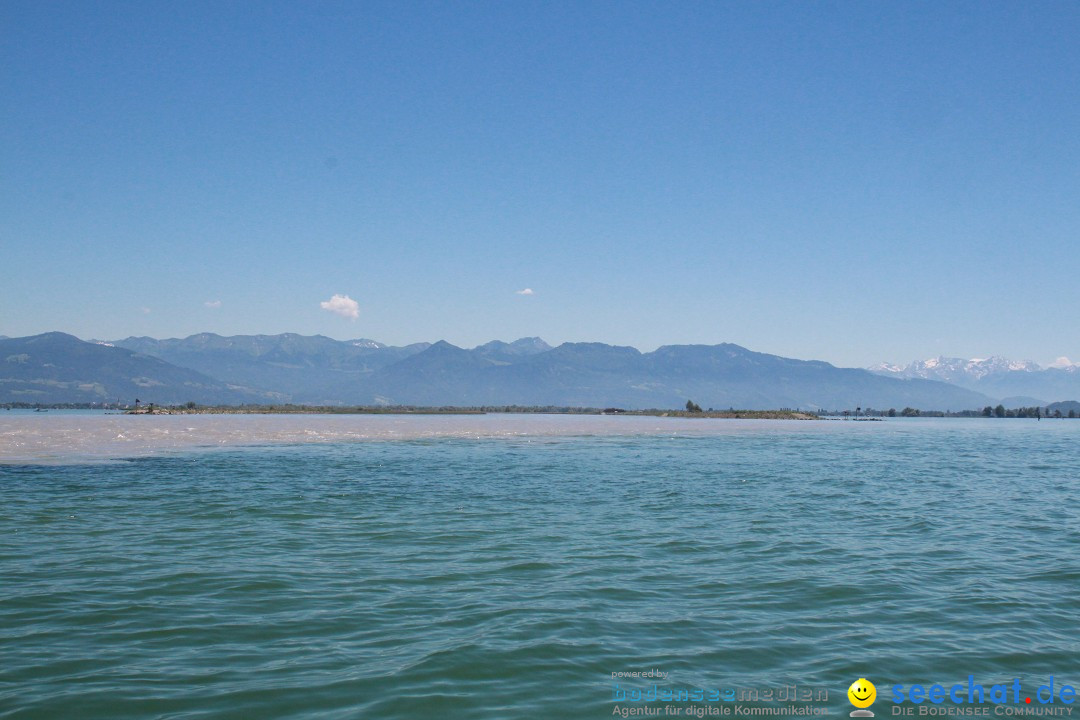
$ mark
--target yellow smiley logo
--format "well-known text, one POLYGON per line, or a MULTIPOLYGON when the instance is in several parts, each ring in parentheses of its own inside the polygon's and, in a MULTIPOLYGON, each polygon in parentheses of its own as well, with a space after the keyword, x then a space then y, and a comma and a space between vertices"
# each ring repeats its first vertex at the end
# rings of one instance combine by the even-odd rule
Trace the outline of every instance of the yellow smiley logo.
MULTIPOLYGON (((876 688, 871 682, 864 678, 859 678, 848 689, 848 697, 850 701, 856 708, 863 709, 869 707, 876 700, 876 688)), ((873 713, 863 710, 851 713, 852 716, 873 716, 873 713)))

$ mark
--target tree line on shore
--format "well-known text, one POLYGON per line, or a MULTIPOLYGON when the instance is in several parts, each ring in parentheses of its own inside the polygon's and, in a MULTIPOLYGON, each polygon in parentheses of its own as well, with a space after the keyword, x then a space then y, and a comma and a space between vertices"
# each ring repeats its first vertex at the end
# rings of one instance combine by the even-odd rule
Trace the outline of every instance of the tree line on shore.
MULTIPOLYGON (((1064 412, 1058 408, 1033 406, 1029 407, 1006 408, 1000 403, 996 407, 986 406, 980 410, 944 411, 906 407, 900 410, 892 408, 886 410, 859 407, 855 410, 813 411, 785 408, 772 411, 725 410, 703 409, 695 402, 688 400, 684 410, 652 409, 644 410, 627 410, 620 408, 593 408, 566 406, 522 406, 518 405, 444 406, 434 407, 403 405, 385 406, 336 406, 289 404, 267 405, 234 405, 212 406, 190 402, 174 405, 157 405, 161 409, 175 412, 266 413, 391 414, 408 413, 438 414, 485 413, 620 414, 661 414, 726 416, 736 414, 748 416, 778 413, 840 417, 943 417, 1030 418, 1077 419, 1080 415, 1076 409, 1071 408, 1064 412)), ((129 403, 38 403, 14 402, 0 404, 4 410, 40 410, 57 409, 110 410, 123 411, 132 409, 129 403)))
POLYGON ((906 407, 899 411, 894 408, 883 410, 868 408, 860 408, 853 412, 849 410, 821 414, 828 415, 882 417, 973 417, 1000 418, 1032 418, 1075 419, 1080 417, 1074 408, 1064 412, 1060 409, 1054 409, 1035 406, 1029 407, 1006 408, 1001 403, 995 407, 987 406, 980 410, 945 411, 929 410, 906 407))

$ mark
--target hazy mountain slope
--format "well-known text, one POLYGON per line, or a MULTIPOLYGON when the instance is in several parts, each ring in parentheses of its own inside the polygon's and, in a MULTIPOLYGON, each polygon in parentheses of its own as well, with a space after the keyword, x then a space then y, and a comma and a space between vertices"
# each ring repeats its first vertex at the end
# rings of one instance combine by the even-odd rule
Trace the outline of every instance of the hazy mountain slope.
POLYGON ((363 377, 379 369, 428 348, 427 344, 391 347, 365 339, 340 341, 322 336, 305 336, 294 334, 240 336, 224 337, 209 332, 180 339, 156 340, 152 338, 136 337, 113 341, 115 345, 158 357, 174 364, 191 368, 223 381, 254 387, 274 390, 294 402, 317 404, 341 404, 358 402, 356 392, 363 377))
POLYGON ((476 354, 501 362, 515 362, 526 356, 549 351, 553 348, 537 336, 530 338, 522 338, 511 343, 495 340, 473 349, 476 354))
POLYGON ((136 399, 163 404, 176 404, 192 401, 199 403, 228 403, 237 404, 272 400, 272 396, 228 385, 189 368, 177 367, 158 358, 143 355, 127 349, 86 342, 65 333, 52 332, 35 336, 0 340, 0 402, 58 403, 67 402, 115 402, 132 403, 136 399))
POLYGON ((372 401, 409 404, 490 404, 555 405, 638 408, 677 408, 691 398, 704 407, 754 409, 784 407, 819 408, 889 407, 949 410, 981 407, 990 399, 975 392, 933 381, 883 378, 863 370, 837 368, 825 362, 794 360, 750 351, 735 345, 703 346, 669 346, 645 355, 633 348, 593 343, 567 343, 549 351, 530 355, 514 363, 497 362, 479 353, 440 343, 424 352, 374 373, 364 381, 364 392, 372 401))
POLYGON ((987 377, 979 381, 975 387, 984 393, 993 397, 1002 397, 1012 395, 1027 396, 1042 399, 1043 403, 1060 401, 1080 397, 1080 368, 1074 367, 1063 369, 1050 368, 1030 373, 1016 374, 1012 373, 987 377))
POLYGON ((1047 410, 1051 413, 1058 411, 1066 416, 1071 412, 1075 415, 1080 414, 1080 401, 1072 400, 1054 403, 1048 406, 1047 410))
POLYGON ((494 397, 500 397, 500 391, 491 372, 501 366, 498 362, 477 352, 463 349, 440 340, 423 351, 373 373, 364 379, 359 388, 361 402, 439 406, 448 405, 479 405, 497 402, 504 404, 514 403, 512 399, 496 401, 494 397))
POLYGON ((977 393, 943 383, 924 380, 906 380, 879 377, 860 369, 838 368, 826 362, 798 360, 751 351, 732 343, 713 346, 664 346, 649 355, 653 377, 665 379, 674 395, 691 398, 704 407, 740 407, 753 408, 776 407, 837 409, 862 406, 881 409, 911 407, 943 410, 972 408, 988 399, 977 393))

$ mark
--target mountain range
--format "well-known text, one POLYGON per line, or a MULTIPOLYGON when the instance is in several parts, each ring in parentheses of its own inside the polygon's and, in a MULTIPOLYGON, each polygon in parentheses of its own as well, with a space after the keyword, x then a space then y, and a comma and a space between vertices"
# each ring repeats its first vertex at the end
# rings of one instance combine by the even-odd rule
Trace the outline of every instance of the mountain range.
POLYGON ((109 346, 121 348, 159 359, 180 367, 185 367, 238 386, 271 390, 294 402, 313 404, 358 404, 360 396, 353 391, 373 372, 429 348, 430 344, 424 343, 402 347, 390 347, 368 339, 340 341, 321 336, 305 336, 290 334, 222 337, 208 332, 181 339, 159 340, 147 337, 134 337, 108 342, 109 346))
POLYGON ((1045 368, 1031 361, 1017 361, 995 356, 987 358, 966 359, 941 357, 913 362, 905 366, 879 364, 867 369, 876 374, 894 378, 938 380, 983 393, 991 397, 1003 399, 1008 406, 1025 405, 1045 405, 1049 402, 1080 397, 1080 364, 1063 357, 1045 368))
POLYGON ((734 344, 665 346, 651 352, 599 343, 565 343, 554 348, 538 338, 524 338, 511 343, 495 341, 467 350, 443 341, 396 347, 365 339, 340 341, 325 337, 290 334, 222 337, 208 332, 177 340, 134 337, 111 341, 86 341, 58 332, 31 337, 0 339, 0 402, 130 402, 137 398, 166 405, 191 401, 202 404, 283 403, 342 405, 505 405, 646 408, 681 408, 689 398, 703 407, 751 409, 794 408, 817 410, 865 408, 976 409, 996 401, 995 397, 933 379, 884 376, 870 371, 755 352, 734 344))
POLYGON ((136 399, 163 404, 174 404, 192 401, 202 404, 236 404, 269 402, 282 396, 275 394, 232 385, 191 369, 174 365, 159 358, 117 347, 82 341, 65 333, 54 332, 24 338, 0 338, 0 402, 59 403, 117 402, 130 403, 136 399))

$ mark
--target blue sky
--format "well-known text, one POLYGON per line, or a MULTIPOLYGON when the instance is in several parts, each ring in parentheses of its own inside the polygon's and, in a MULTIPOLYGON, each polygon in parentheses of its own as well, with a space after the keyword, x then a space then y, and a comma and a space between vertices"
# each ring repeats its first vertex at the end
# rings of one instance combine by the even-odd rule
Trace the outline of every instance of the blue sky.
POLYGON ((58 329, 89 338, 293 332, 404 343, 442 338, 463 346, 538 334, 551 342, 594 340, 651 349, 661 344, 736 342, 752 349, 852 366, 944 355, 1080 359, 1080 4, 1073 2, 737 3, 9 2, 0 5, 0 334, 17 336, 58 329), (356 300, 356 318, 320 308, 336 294, 356 300))

